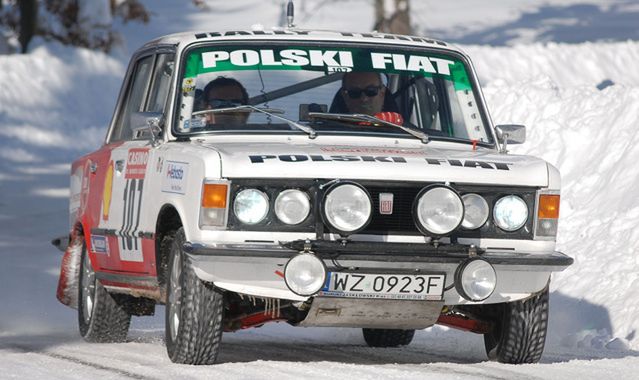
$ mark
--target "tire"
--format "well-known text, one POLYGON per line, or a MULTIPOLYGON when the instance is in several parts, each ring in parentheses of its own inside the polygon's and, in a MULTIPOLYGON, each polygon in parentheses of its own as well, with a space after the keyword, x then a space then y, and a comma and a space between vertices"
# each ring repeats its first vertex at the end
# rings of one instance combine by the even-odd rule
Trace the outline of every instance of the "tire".
POLYGON ((83 245, 82 251, 78 289, 78 318, 80 334, 86 341, 98 343, 105 343, 124 342, 126 339, 131 319, 131 315, 125 311, 97 280, 87 253, 86 245, 83 245))
POLYGON ((536 363, 541 359, 544 348, 548 322, 549 302, 548 286, 544 290, 524 300, 493 305, 490 311, 495 323, 493 331, 484 335, 484 341, 487 354, 490 359, 509 364, 536 363))
POLYGON ((373 329, 363 328, 363 335, 368 346, 373 347, 396 347, 410 344, 414 336, 415 330, 385 329, 373 329))
POLYGON ((217 358, 223 330, 223 324, 222 320, 224 307, 223 300, 223 294, 211 284, 201 281, 196 275, 190 260, 182 249, 185 239, 184 229, 180 228, 176 233, 171 246, 167 280, 167 298, 165 320, 165 335, 167 351, 170 360, 175 363, 198 365, 214 364, 217 358))

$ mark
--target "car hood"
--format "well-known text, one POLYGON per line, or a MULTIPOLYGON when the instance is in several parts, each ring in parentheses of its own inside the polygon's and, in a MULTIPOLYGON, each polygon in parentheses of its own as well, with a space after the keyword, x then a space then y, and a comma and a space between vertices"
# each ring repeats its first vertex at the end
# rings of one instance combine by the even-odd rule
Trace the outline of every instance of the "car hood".
POLYGON ((221 157, 222 177, 227 178, 329 178, 404 181, 445 182, 507 185, 516 186, 548 186, 548 167, 545 161, 530 156, 498 154, 495 150, 480 148, 474 150, 468 145, 432 142, 416 148, 380 147, 381 146, 323 144, 314 141, 305 143, 279 142, 231 142, 201 143, 208 148, 216 150, 221 157))

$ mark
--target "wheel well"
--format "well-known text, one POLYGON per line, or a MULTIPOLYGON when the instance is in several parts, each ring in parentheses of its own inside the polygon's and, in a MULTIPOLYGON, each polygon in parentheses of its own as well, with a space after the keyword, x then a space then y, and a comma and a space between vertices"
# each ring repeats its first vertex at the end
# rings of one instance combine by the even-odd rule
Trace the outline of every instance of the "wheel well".
POLYGON ((180 216, 176 209, 171 205, 164 205, 159 214, 156 225, 155 243, 156 253, 156 266, 158 280, 162 294, 165 294, 166 285, 168 262, 170 246, 172 242, 174 234, 182 225, 180 216))

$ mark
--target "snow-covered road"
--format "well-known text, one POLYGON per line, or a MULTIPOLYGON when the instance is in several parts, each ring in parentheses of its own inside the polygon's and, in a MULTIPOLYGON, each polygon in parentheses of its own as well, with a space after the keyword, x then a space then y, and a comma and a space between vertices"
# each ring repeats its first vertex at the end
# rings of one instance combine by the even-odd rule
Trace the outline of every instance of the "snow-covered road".
POLYGON ((571 379, 631 378, 639 369, 639 354, 632 352, 609 352, 603 356, 600 351, 587 350, 569 351, 548 347, 541 364, 512 366, 486 361, 483 352, 482 341, 478 337, 438 328, 420 332, 411 346, 394 349, 376 349, 366 347, 358 330, 334 329, 299 329, 284 325, 271 325, 248 331, 225 335, 221 346, 220 363, 214 366, 197 367, 172 364, 165 355, 161 322, 158 318, 147 326, 134 326, 128 343, 93 345, 81 341, 74 331, 37 335, 16 336, 0 341, 2 378, 62 378, 67 379, 108 378, 159 379, 169 378, 254 379, 344 378, 373 379, 571 379))

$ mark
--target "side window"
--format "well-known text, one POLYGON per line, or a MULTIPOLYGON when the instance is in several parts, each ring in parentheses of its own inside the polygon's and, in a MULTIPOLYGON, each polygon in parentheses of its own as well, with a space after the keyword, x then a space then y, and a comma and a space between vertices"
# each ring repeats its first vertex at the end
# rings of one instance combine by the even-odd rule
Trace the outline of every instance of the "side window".
POLYGON ((109 142, 125 140, 130 140, 132 137, 132 132, 130 126, 132 112, 141 112, 147 91, 153 64, 153 55, 140 59, 137 64, 128 86, 127 92, 114 129, 109 142))
POLYGON ((163 113, 165 107, 170 86, 170 82, 174 67, 175 55, 173 54, 159 54, 157 57, 155 68, 153 75, 153 80, 151 90, 145 111, 163 113))

